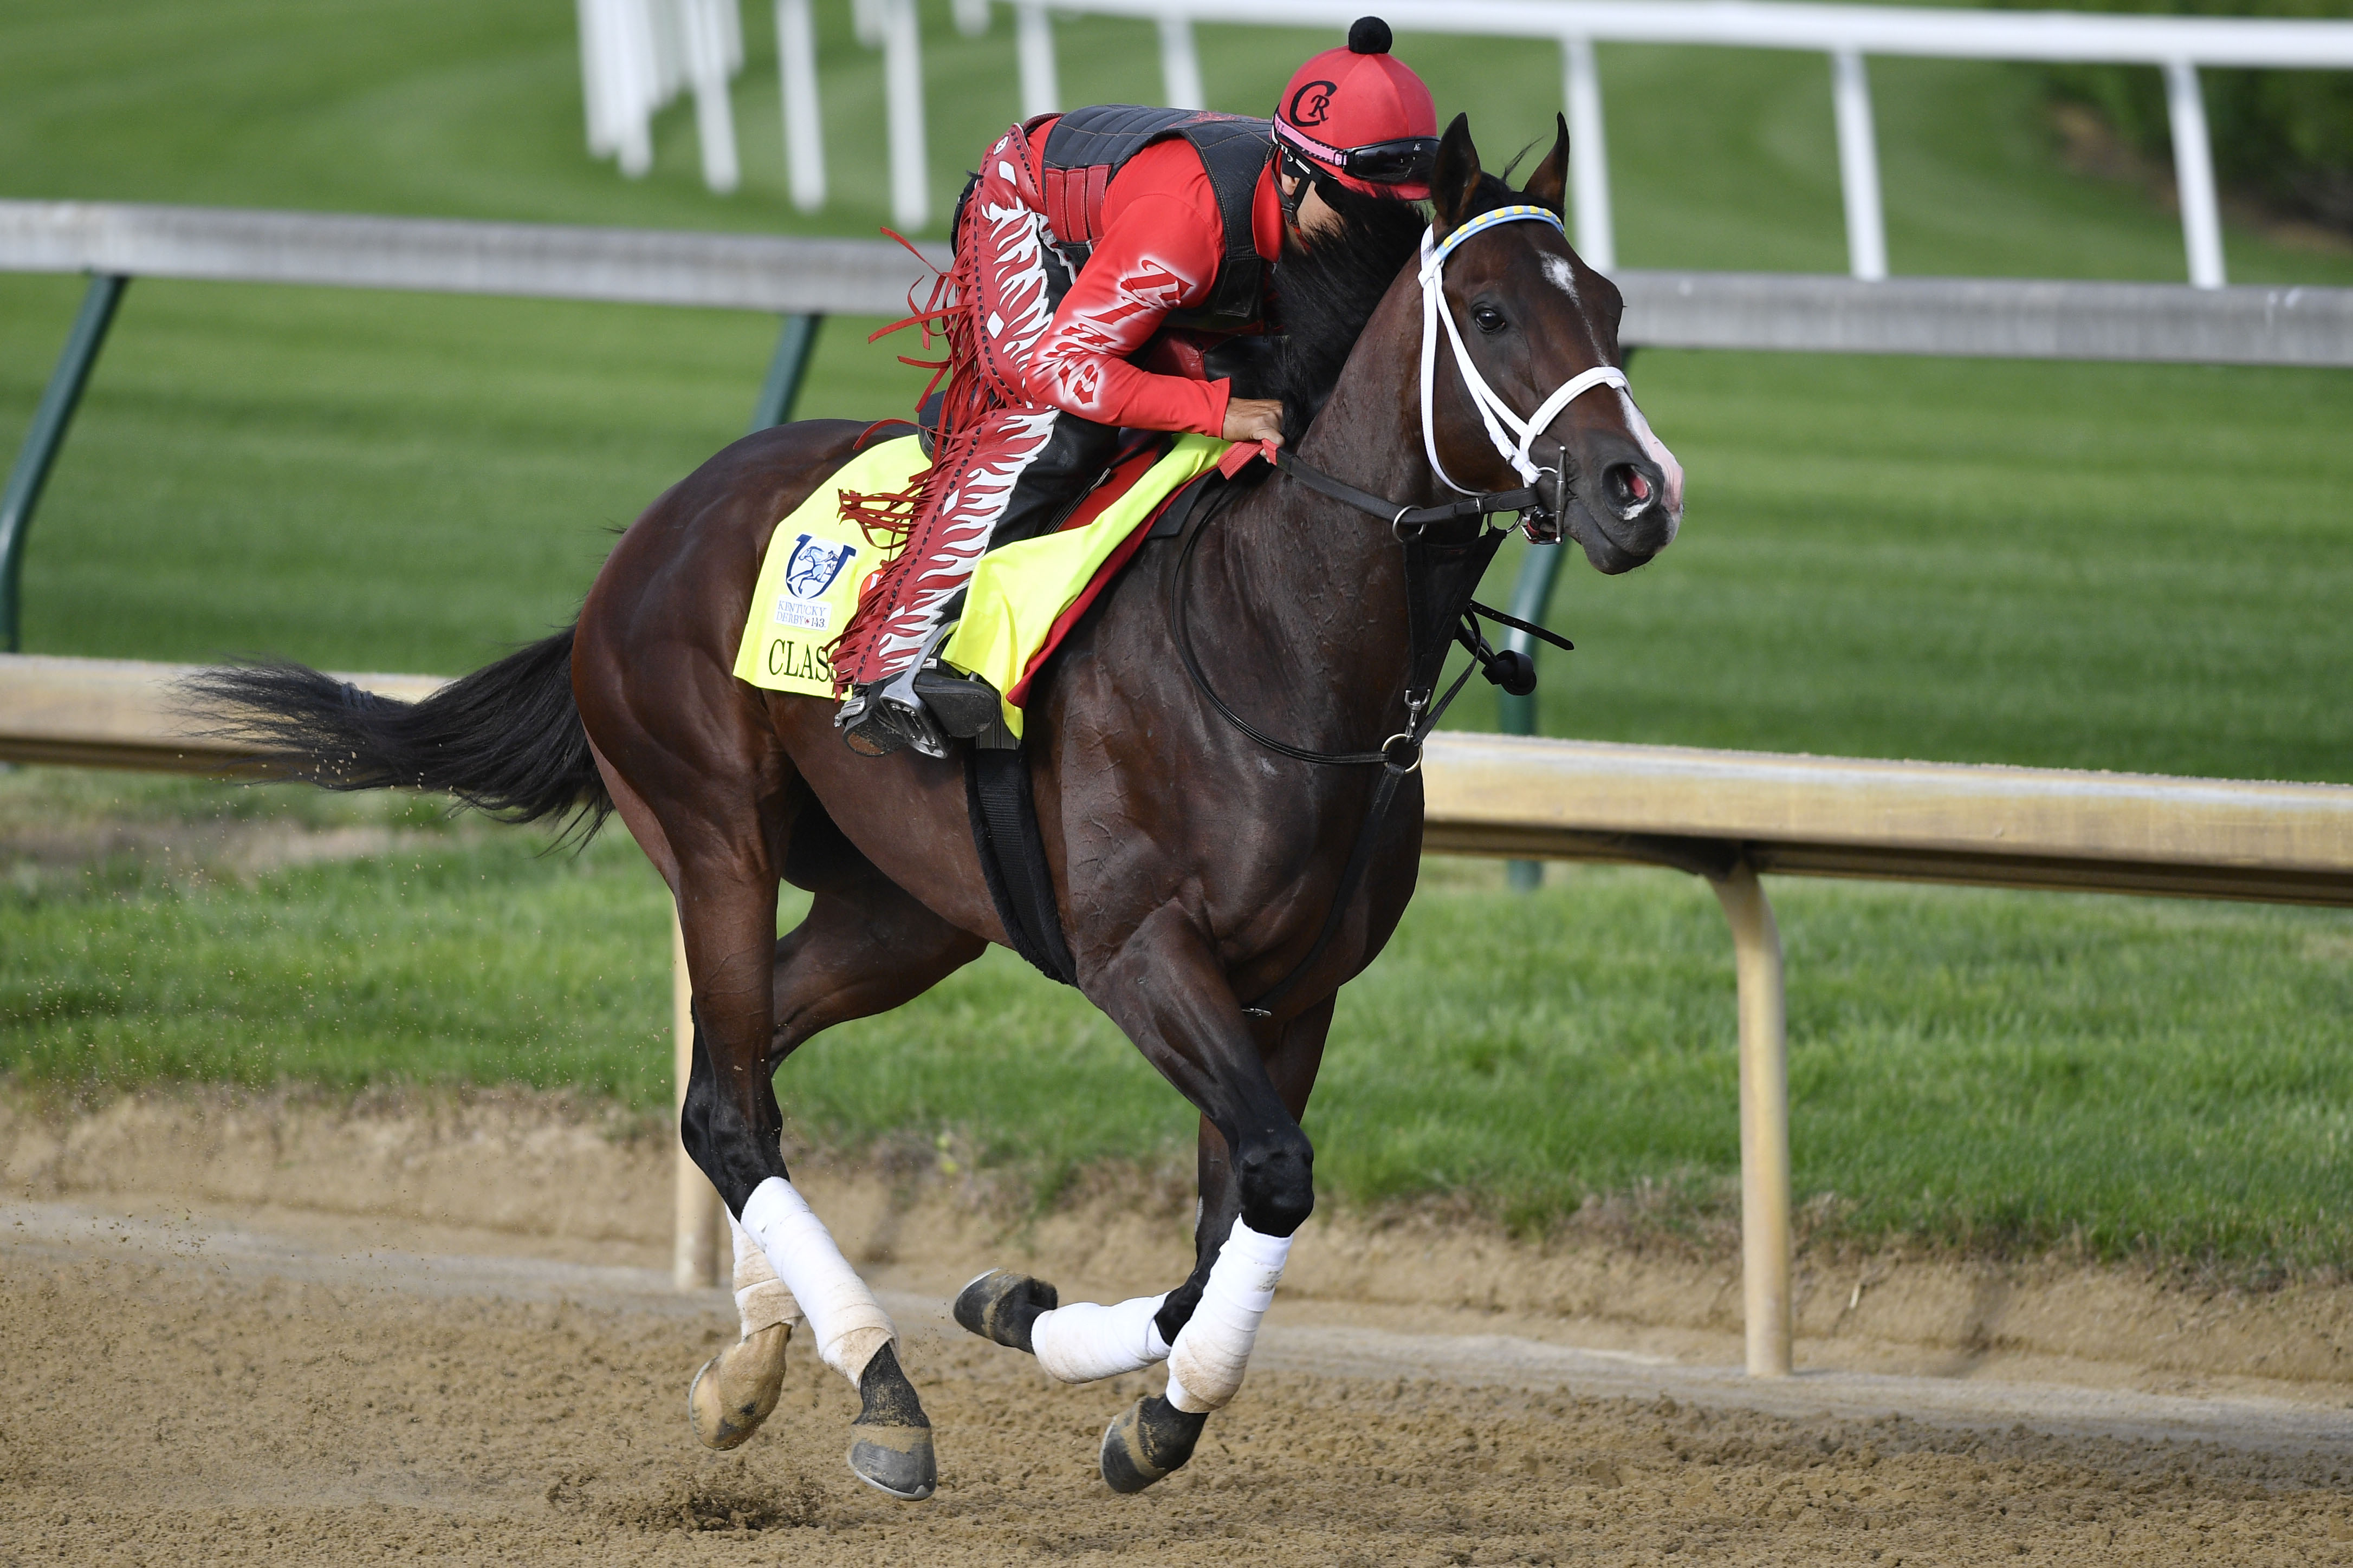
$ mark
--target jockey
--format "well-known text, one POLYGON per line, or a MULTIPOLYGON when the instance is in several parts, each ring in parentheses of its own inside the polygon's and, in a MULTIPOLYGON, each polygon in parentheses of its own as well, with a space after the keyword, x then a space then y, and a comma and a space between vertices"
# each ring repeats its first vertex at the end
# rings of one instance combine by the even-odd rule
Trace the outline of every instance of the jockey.
POLYGON ((1364 196, 1425 200, 1439 138, 1432 97, 1419 77, 1390 55, 1389 27, 1370 16, 1351 26, 1347 45, 1313 57, 1292 78, 1271 120, 1117 105, 1082 109, 1012 126, 988 151, 955 213, 954 264, 934 300, 950 352, 932 464, 902 496, 846 498, 845 511, 909 536, 902 552, 875 582, 832 657, 837 679, 848 692, 836 721, 854 752, 878 756, 911 744, 934 756, 997 721, 997 693, 936 659, 964 584, 986 549, 1050 531, 1073 499, 1108 466, 1121 428, 1194 433, 1237 441, 1281 440, 1281 401, 1232 395, 1230 381, 1208 378, 1202 354, 1226 338, 1266 330, 1271 274, 1286 237, 1301 247, 1341 228, 1335 183, 1364 196))

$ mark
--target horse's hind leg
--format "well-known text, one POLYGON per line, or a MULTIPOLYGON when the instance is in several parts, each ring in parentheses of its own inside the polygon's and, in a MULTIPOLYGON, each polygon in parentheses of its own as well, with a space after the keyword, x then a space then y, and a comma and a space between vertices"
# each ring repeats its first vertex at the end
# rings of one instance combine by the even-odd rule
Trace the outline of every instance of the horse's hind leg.
MULTIPOLYGON (((714 698, 687 724, 683 699, 650 710, 607 700, 613 683, 588 682, 600 700, 582 707, 602 768, 628 786, 614 798, 676 893, 693 995, 692 1065, 680 1125, 684 1146, 787 1291, 810 1329, 820 1357, 860 1388, 861 1405, 849 1457, 852 1471, 877 1489, 910 1500, 930 1497, 937 1479, 929 1424, 894 1352, 897 1330, 790 1180, 779 1148, 782 1120, 770 1076, 784 1049, 845 1013, 819 1003, 786 1008, 788 1033, 778 1038, 776 899, 797 806, 807 799, 757 710, 714 698)), ((740 1442, 765 1414, 763 1390, 781 1373, 783 1329, 711 1386, 723 1419, 694 1418, 702 1438, 740 1442)), ((894 968, 900 955, 858 935, 876 930, 904 933, 904 912, 887 901, 882 920, 865 919, 861 906, 878 891, 864 884, 812 917, 818 931, 781 959, 786 973, 797 973, 800 948, 821 956, 843 944, 822 934, 840 926, 873 968, 894 968)), ((892 987, 840 984, 832 965, 815 963, 819 984, 849 995, 853 1009, 892 987)), ((918 991, 944 968, 916 980, 918 991)))
MULTIPOLYGON (((840 837, 820 807, 809 802, 797 816, 785 865, 787 877, 817 891, 809 915, 774 946, 770 978, 772 1032, 767 1058, 770 1072, 799 1044, 834 1024, 889 1010, 913 997, 985 950, 985 942, 947 924, 881 875, 840 837)), ((697 1436, 710 1447, 732 1447, 746 1440, 774 1409, 784 1376, 784 1349, 802 1310, 754 1236, 731 1215, 736 1258, 735 1289, 744 1338, 704 1366, 690 1390, 690 1409, 697 1436)), ((920 1409, 892 1356, 878 1355, 857 1380, 867 1401, 852 1469, 887 1491, 907 1496, 909 1477, 886 1484, 893 1472, 920 1468, 929 1455, 920 1409), (912 1424, 887 1419, 898 1405, 913 1412, 912 1424)))

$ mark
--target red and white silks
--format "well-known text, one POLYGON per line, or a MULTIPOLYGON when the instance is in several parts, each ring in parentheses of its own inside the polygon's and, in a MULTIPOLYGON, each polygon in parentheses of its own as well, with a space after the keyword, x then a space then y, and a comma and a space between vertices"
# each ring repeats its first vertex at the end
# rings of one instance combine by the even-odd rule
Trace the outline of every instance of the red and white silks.
POLYGON ((844 511, 876 533, 906 531, 909 546, 875 582, 833 655, 837 679, 843 686, 884 679, 904 671, 932 638, 942 609, 965 582, 1029 471, 1053 441, 1059 417, 1075 417, 1102 426, 1217 433, 1224 426, 1226 387, 1151 372, 1133 363, 1172 311, 1199 303, 1214 288, 1224 241, 1219 205, 1197 153, 1179 141, 1154 145, 1131 159, 1105 207, 1106 226, 1082 272, 1057 296, 1061 273, 1029 135, 1015 126, 989 150, 959 225, 955 262, 924 314, 947 338, 946 385, 933 464, 903 495, 846 498, 844 511))
POLYGON ((1054 316, 1044 248, 1050 239, 1024 133, 1015 126, 988 151, 957 237, 957 261, 942 291, 951 376, 931 466, 904 497, 873 498, 903 518, 910 535, 904 551, 876 581, 833 655, 837 683, 845 686, 882 680, 905 669, 930 641, 943 607, 964 586, 1025 471, 1050 443, 1060 411, 1030 401, 1022 370, 1054 316))

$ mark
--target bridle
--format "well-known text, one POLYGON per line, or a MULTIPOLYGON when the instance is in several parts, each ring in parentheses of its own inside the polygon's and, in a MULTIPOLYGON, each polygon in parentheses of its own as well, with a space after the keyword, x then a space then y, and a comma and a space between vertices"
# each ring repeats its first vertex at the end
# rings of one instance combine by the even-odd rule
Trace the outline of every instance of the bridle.
POLYGON ((1565 234, 1560 216, 1543 206, 1514 204, 1477 215, 1438 241, 1434 224, 1422 237, 1419 274, 1424 315, 1419 384, 1426 455, 1435 476, 1465 499, 1431 507, 1402 506, 1324 473, 1281 447, 1261 448, 1276 471, 1335 500, 1385 520, 1405 555, 1409 642, 1405 728, 1370 752, 1320 752, 1278 740, 1244 719, 1211 688, 1192 646, 1186 606, 1194 552, 1232 489, 1208 501, 1185 540, 1170 584, 1170 616, 1180 658, 1195 687, 1220 716, 1250 740, 1283 755, 1313 765, 1382 767, 1375 795, 1322 928, 1309 952, 1283 979, 1242 1011, 1262 1018, 1324 955, 1369 863, 1381 828, 1402 780, 1419 769, 1427 738, 1475 670, 1516 696, 1535 689, 1534 661, 1514 650, 1496 650, 1484 638, 1481 618, 1513 627, 1567 650, 1574 645, 1544 628, 1479 604, 1472 595, 1511 527, 1492 527, 1487 519, 1511 512, 1532 532, 1554 531, 1571 498, 1564 463, 1539 466, 1529 452, 1535 439, 1575 398, 1597 386, 1628 387, 1624 371, 1606 363, 1583 371, 1557 388, 1524 421, 1493 391, 1473 363, 1443 292, 1444 263, 1464 241, 1504 224, 1535 220, 1565 234), (1466 389, 1494 447, 1525 482, 1515 490, 1477 492, 1451 479, 1437 454, 1434 424, 1437 338, 1442 323, 1466 389), (1448 648, 1458 642, 1471 654, 1473 663, 1433 702, 1448 648), (1481 525, 1468 539, 1431 539, 1432 528, 1475 520, 1481 525), (1548 497, 1540 478, 1547 472, 1556 481, 1548 497))
POLYGON ((1434 225, 1423 234, 1419 278, 1423 296, 1423 328, 1419 371, 1421 421, 1426 457, 1434 474, 1451 489, 1463 495, 1480 494, 1452 480, 1437 453, 1434 425, 1434 385, 1438 330, 1443 325, 1459 372, 1492 443, 1528 487, 1536 487, 1540 472, 1562 473, 1559 468, 1541 468, 1529 454, 1532 443, 1575 398, 1597 386, 1629 387, 1623 370, 1605 363, 1583 371, 1556 389, 1524 422, 1488 384, 1471 358, 1454 315, 1444 302, 1443 267, 1455 249, 1470 238, 1507 223, 1533 221, 1546 224, 1566 237, 1562 218, 1547 207, 1521 204, 1494 208, 1472 217, 1438 242, 1434 225), (1513 444, 1504 432, 1506 425, 1519 436, 1513 444))

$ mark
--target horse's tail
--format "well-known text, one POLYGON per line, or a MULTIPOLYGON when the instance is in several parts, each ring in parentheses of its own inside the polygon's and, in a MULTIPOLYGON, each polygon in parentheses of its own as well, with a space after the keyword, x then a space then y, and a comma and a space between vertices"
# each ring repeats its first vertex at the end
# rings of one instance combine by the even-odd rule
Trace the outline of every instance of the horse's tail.
POLYGON ((471 807, 517 824, 578 813, 572 826, 584 840, 598 829, 613 808, 580 719, 570 679, 575 629, 568 628, 442 687, 414 704, 381 696, 299 664, 274 661, 205 669, 183 683, 193 706, 219 726, 218 732, 260 745, 254 764, 264 776, 300 779, 339 792, 406 786, 453 794, 471 807))

